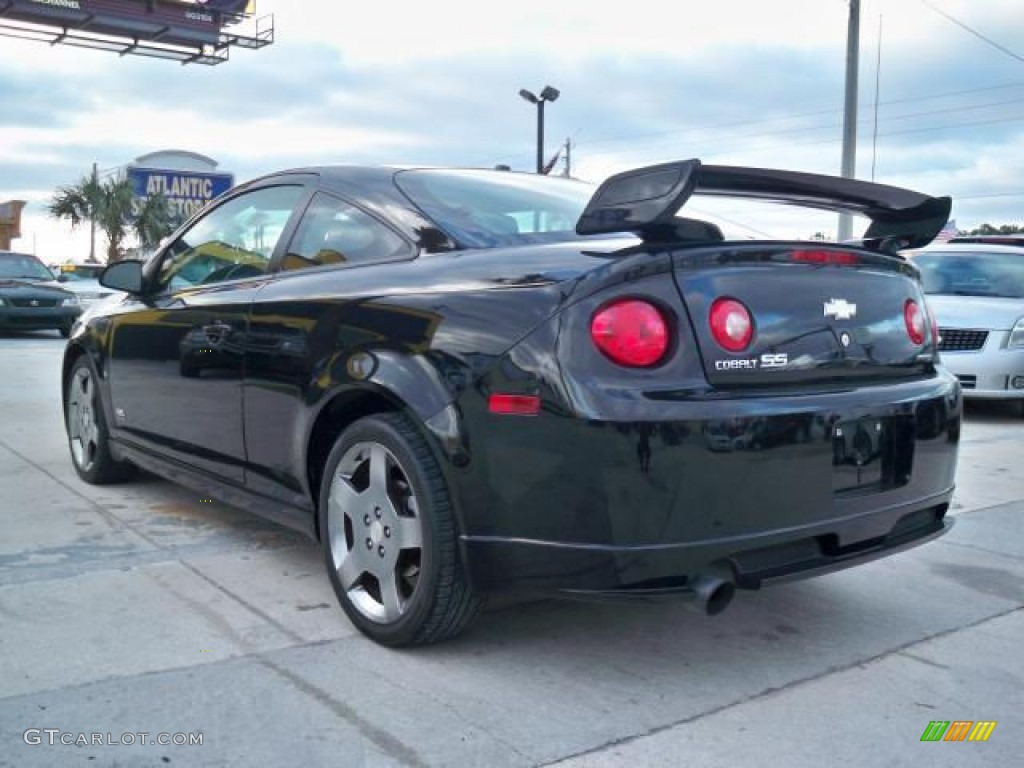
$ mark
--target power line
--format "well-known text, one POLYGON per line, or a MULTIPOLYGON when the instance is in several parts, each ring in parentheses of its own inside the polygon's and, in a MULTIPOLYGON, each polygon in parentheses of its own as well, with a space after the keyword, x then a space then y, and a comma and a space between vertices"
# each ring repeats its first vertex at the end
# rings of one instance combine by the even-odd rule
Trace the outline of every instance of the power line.
MULTIPOLYGON (((1024 103, 1024 97, 1018 99, 1014 99, 963 106, 901 114, 883 118, 883 122, 891 122, 920 117, 928 117, 943 114, 955 113, 1014 104, 1024 103)), ((787 136, 823 130, 834 130, 835 123, 822 123, 814 125, 758 132, 725 137, 726 142, 749 137, 753 138, 787 136)), ((677 141, 636 144, 636 146, 648 149, 676 145, 677 141)), ((697 146, 713 146, 723 140, 701 141, 695 141, 697 146)), ((589 153, 587 157, 599 157, 617 154, 613 151, 589 153)), ((903 131, 889 131, 877 135, 884 136, 899 134, 903 131)), ((939 130, 942 126, 930 127, 925 130, 939 130)), ((871 118, 864 117, 858 122, 865 123, 871 118)), ((587 142, 579 142, 578 146, 587 147, 587 142)), ((1023 119, 1014 115, 1010 120, 1023 119)), ((977 123, 967 123, 972 126, 977 123)), ((956 127, 956 123, 949 127, 956 127)))
MULTIPOLYGON (((704 130, 714 130, 731 127, 751 125, 760 125, 771 120, 778 121, 829 114, 842 113, 842 108, 830 108, 804 112, 785 114, 773 117, 714 123, 709 125, 640 134, 619 135, 612 137, 601 137, 587 141, 588 144, 611 143, 704 130)), ((926 96, 910 97, 879 102, 879 106, 885 106, 944 98, 1002 89, 1024 86, 1024 81, 1015 81, 999 85, 945 92, 926 96)), ((863 104, 861 106, 867 108, 873 104, 863 104)))
POLYGON ((936 13, 944 17, 949 21, 1003 53, 1023 63, 1024 63, 1024 57, 1012 51, 940 9, 927 0, 920 0, 924 5, 936 13))
MULTIPOLYGON (((1024 115, 1011 117, 969 122, 900 130, 880 133, 880 137, 886 137, 945 130, 970 127, 977 127, 987 125, 1019 121, 1024 121, 1024 115)), ((777 144, 765 144, 761 145, 739 145, 707 152, 701 154, 703 158, 708 160, 740 151, 749 152, 755 152, 769 150, 777 150, 777 144)), ((829 138, 802 142, 800 146, 804 147, 837 144, 841 142, 841 138, 829 138)), ((607 153, 589 154, 586 158, 614 156, 615 153, 607 153)))
POLYGON ((998 198, 1007 198, 1024 197, 1024 191, 1016 192, 995 193, 980 195, 958 196, 954 196, 954 201, 967 200, 998 198))
MULTIPOLYGON (((837 114, 843 110, 836 108, 831 108, 804 112, 784 114, 776 117, 740 120, 649 133, 599 137, 591 140, 585 140, 581 143, 585 146, 600 144, 631 142, 636 139, 718 130, 722 128, 763 125, 772 121, 776 122, 828 114, 837 114)), ((1024 81, 1013 81, 1002 84, 937 93, 924 96, 910 97, 880 101, 878 106, 887 106, 948 98, 1024 86, 1024 81)), ((514 152, 479 162, 476 165, 487 165, 493 162, 515 160, 533 156, 527 152, 514 152)), ((956 111, 1017 102, 1017 99, 978 105, 968 105, 949 109, 944 111, 956 111)), ((901 119, 908 117, 943 113, 941 110, 933 113, 912 113, 890 117, 884 119, 901 119)), ((572 134, 574 139, 582 132, 583 128, 577 128, 572 134)), ((807 127, 788 129, 799 133, 809 129, 807 127)), ((663 143, 655 146, 667 146, 663 143)), ((825 127, 820 125, 814 129, 825 127)), ((829 123, 830 128, 835 126, 829 123)))

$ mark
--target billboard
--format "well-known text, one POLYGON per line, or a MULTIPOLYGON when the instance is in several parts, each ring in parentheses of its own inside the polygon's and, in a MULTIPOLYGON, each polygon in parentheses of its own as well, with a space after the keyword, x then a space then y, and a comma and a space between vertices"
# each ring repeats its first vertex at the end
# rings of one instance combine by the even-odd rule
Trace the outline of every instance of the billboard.
POLYGON ((231 48, 260 49, 274 43, 273 14, 254 19, 254 0, 0 0, 0 35, 43 42, 113 52, 123 56, 140 56, 213 66, 228 61, 231 48))
POLYGON ((211 201, 231 188, 234 184, 233 174, 173 170, 130 166, 126 170, 127 177, 132 185, 136 206, 152 195, 161 194, 167 198, 173 211, 184 220, 203 208, 211 201))

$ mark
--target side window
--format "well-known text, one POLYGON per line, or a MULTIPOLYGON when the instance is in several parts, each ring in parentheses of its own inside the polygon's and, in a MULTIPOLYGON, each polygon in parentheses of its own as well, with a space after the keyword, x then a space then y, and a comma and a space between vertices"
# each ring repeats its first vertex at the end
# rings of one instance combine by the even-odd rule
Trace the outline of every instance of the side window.
POLYGON ((291 270, 335 264, 350 264, 382 261, 413 255, 411 245, 387 227, 359 209, 341 200, 322 193, 317 192, 297 229, 282 263, 282 269, 291 270))
POLYGON ((164 254, 157 280, 160 289, 177 289, 258 275, 266 272, 275 248, 293 211, 303 194, 301 186, 278 186, 256 190, 239 196, 219 206, 198 221, 168 247, 164 254))

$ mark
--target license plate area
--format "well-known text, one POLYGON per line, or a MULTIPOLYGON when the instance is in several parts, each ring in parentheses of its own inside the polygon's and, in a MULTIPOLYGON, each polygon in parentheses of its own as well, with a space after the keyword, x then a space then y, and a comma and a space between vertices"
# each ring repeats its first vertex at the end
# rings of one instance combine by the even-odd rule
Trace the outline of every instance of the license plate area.
POLYGON ((832 437, 833 459, 833 491, 837 494, 861 493, 887 490, 905 485, 909 481, 913 463, 914 435, 912 417, 869 417, 837 423, 834 427, 832 437))

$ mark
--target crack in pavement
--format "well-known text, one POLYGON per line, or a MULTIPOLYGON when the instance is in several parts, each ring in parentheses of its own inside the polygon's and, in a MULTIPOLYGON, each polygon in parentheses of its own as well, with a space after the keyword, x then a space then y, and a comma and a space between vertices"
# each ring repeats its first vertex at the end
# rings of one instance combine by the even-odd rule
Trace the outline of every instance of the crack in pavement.
POLYGON ((12 447, 4 440, 0 439, 0 445, 5 449, 39 472, 45 475, 68 492, 84 501, 116 530, 122 530, 130 532, 157 549, 165 549, 156 540, 139 530, 134 526, 115 515, 98 502, 86 496, 44 467, 12 447))
POLYGON ((903 644, 870 657, 842 665, 830 667, 818 673, 792 681, 780 686, 775 686, 708 710, 673 722, 651 728, 643 732, 611 740, 600 745, 536 765, 535 768, 549 768, 567 761, 603 752, 609 749, 629 744, 670 730, 674 728, 703 720, 747 703, 763 700, 798 688, 836 674, 872 664, 894 655, 906 655, 907 650, 918 645, 978 627, 989 622, 1006 617, 1024 609, 1024 605, 1017 605, 1011 608, 967 624, 941 631, 903 644))
POLYGON ((181 559, 180 564, 185 568, 271 626, 295 643, 301 645, 306 639, 287 627, 256 606, 246 600, 207 575, 191 564, 181 559))
POLYGON ((283 678, 299 691, 323 705, 339 718, 356 728, 356 730, 390 757, 411 768, 427 768, 428 765, 416 751, 388 732, 376 726, 361 716, 351 707, 345 703, 334 698, 326 691, 297 674, 264 657, 257 657, 257 663, 283 678))

